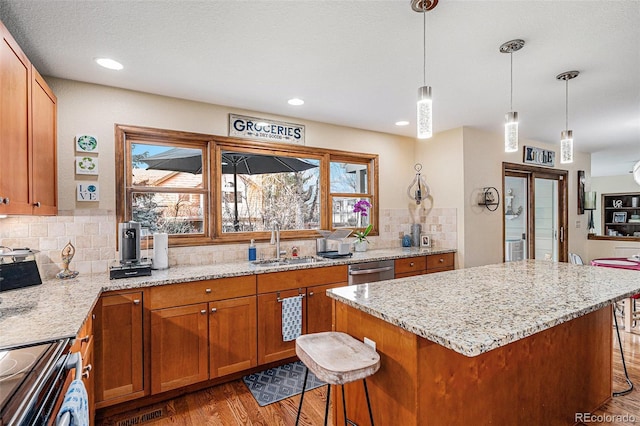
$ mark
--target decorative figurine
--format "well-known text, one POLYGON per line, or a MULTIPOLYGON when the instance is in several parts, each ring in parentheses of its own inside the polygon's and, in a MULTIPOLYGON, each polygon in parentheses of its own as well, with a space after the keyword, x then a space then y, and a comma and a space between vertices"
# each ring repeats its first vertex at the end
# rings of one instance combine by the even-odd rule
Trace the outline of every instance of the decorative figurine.
POLYGON ((69 242, 62 250, 61 254, 62 262, 64 269, 59 272, 56 277, 60 279, 67 279, 76 277, 80 273, 77 271, 73 271, 69 270, 69 265, 75 254, 75 249, 70 240, 69 242))

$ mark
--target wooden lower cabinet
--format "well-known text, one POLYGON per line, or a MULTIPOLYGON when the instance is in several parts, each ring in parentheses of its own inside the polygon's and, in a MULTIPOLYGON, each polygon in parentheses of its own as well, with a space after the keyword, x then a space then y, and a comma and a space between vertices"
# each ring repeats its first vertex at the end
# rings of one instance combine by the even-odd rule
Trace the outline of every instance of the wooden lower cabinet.
POLYGON ((143 362, 144 345, 143 334, 143 291, 103 295, 99 300, 95 310, 94 330, 95 346, 95 393, 96 407, 99 408, 145 396, 143 362))
MULTIPOLYGON (((283 341, 282 330, 282 304, 277 298, 283 299, 296 296, 300 294, 305 294, 305 289, 288 290, 257 295, 258 311, 258 365, 264 364, 295 356, 295 341, 283 341)), ((303 299, 302 308, 302 334, 306 333, 306 304, 303 299)))
POLYGON ((256 296, 238 298, 209 303, 210 318, 209 323, 209 343, 210 379, 249 369, 257 365, 257 328, 256 324, 257 316, 256 296))
POLYGON ((203 381, 208 380, 208 303, 190 305, 160 309, 151 311, 151 393, 155 394, 203 381))
POLYGON ((87 391, 88 399, 89 415, 90 425, 94 425, 95 411, 95 375, 93 370, 94 360, 94 339, 92 335, 87 344, 86 349, 82 355, 83 357, 83 375, 82 380, 87 391))
POLYGON ((442 254, 432 254, 424 256, 420 256, 398 259, 395 260, 395 278, 402 278, 426 274, 446 271, 454 269, 454 253, 446 253, 442 254))
POLYGON ((347 286, 348 282, 337 283, 307 287, 307 296, 306 300, 307 310, 307 325, 306 330, 308 334, 328 331, 332 330, 333 315, 332 314, 332 299, 326 295, 326 290, 343 286, 347 286))

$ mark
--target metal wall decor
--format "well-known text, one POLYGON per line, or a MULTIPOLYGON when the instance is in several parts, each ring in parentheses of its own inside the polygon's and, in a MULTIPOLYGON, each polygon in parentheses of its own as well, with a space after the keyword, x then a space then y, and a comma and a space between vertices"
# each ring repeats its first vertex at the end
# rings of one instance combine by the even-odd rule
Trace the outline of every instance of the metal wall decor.
POLYGON ((577 173, 577 214, 584 214, 585 190, 585 172, 582 170, 578 170, 577 173))
POLYGON ((500 202, 500 198, 498 190, 494 187, 484 187, 480 195, 480 200, 477 204, 486 207, 490 211, 495 211, 498 209, 500 202))
POLYGON ((414 167, 416 174, 413 180, 407 189, 407 195, 416 202, 417 205, 421 204, 422 200, 426 199, 430 194, 430 190, 424 179, 421 175, 422 164, 416 163, 414 167), (411 189, 415 187, 415 189, 411 189))

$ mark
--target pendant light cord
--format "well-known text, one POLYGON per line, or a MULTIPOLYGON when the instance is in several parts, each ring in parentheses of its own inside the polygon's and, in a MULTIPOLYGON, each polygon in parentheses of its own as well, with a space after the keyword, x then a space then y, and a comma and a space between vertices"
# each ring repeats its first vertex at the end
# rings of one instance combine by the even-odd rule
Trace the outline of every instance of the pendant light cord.
POLYGON ((423 58, 423 86, 426 86, 426 58, 427 54, 426 39, 426 0, 424 0, 423 3, 423 58))
POLYGON ((566 112, 565 110, 566 116, 566 125, 565 129, 567 132, 569 128, 568 123, 568 109, 569 111, 568 104, 568 83, 569 79, 568 78, 565 80, 566 84, 566 112))
POLYGON ((513 51, 510 51, 510 111, 513 111, 513 51))

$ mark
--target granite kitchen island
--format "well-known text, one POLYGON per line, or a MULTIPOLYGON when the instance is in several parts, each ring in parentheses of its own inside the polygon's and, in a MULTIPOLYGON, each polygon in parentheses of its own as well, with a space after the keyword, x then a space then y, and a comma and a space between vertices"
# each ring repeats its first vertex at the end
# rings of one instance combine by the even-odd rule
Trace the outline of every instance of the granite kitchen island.
MULTIPOLYGON (((327 292, 334 300, 334 328, 360 339, 367 337, 376 342, 381 358, 381 370, 367 380, 376 424, 429 425, 485 424, 508 425, 570 425, 576 423, 576 413, 592 412, 608 400, 612 393, 612 303, 640 291, 640 276, 638 272, 529 260, 471 268, 384 282, 337 288, 327 292)), ((347 397, 348 417, 358 424, 369 424, 360 382, 348 385, 347 397)), ((333 402, 335 409, 341 413, 342 408, 336 391, 333 402)))

